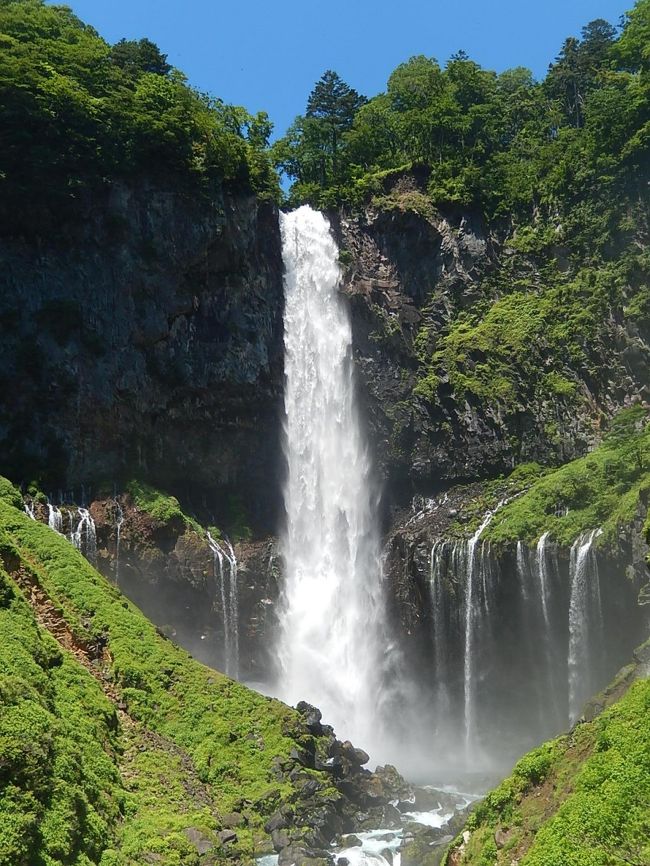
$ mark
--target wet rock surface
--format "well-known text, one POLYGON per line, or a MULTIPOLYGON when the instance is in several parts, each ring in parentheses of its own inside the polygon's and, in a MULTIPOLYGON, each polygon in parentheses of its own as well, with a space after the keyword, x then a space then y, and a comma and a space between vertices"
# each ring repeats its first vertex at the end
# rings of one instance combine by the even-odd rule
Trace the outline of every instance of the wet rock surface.
POLYGON ((385 821, 399 821, 400 814, 392 804, 405 795, 414 796, 412 788, 392 766, 378 767, 374 773, 362 766, 369 760, 367 754, 350 743, 338 740, 330 727, 322 724, 320 710, 302 701, 297 707, 301 717, 301 725, 289 733, 301 744, 291 754, 289 761, 276 761, 275 775, 278 782, 289 779, 299 787, 299 795, 295 801, 283 805, 268 821, 265 828, 271 835, 274 848, 279 855, 279 864, 302 863, 334 863, 331 845, 337 840, 346 839, 346 845, 353 846, 360 843, 352 834, 362 829, 393 826, 385 821), (314 769, 322 770, 330 779, 325 781, 314 778, 309 772, 314 769))

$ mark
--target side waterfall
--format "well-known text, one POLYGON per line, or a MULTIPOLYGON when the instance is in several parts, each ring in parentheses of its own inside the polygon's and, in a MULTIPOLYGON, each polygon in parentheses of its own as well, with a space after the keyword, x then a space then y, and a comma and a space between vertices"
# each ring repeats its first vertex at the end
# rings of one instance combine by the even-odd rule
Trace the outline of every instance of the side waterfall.
POLYGON ((433 743, 440 762, 450 753, 464 757, 466 767, 477 769, 487 764, 511 738, 520 752, 566 728, 577 719, 584 701, 605 685, 618 668, 621 639, 610 620, 605 627, 595 541, 601 530, 585 532, 574 542, 569 557, 545 533, 531 548, 522 540, 509 549, 490 550, 490 543, 480 539, 492 516, 488 513, 473 538, 462 540, 435 540, 430 549, 427 576, 431 630, 431 666, 427 672, 433 709, 433 727, 442 746, 433 743))
POLYGON ((477 549, 479 539, 493 517, 493 512, 488 512, 483 521, 472 537, 467 541, 466 562, 466 575, 464 653, 464 701, 465 747, 466 760, 469 760, 474 749, 475 739, 475 675, 474 670, 477 608, 482 603, 489 613, 488 593, 490 586, 486 573, 486 564, 489 560, 489 552, 487 557, 482 556, 483 548, 477 549), (481 582, 479 587, 474 585, 477 572, 481 582))
POLYGON ((208 543, 213 554, 213 575, 219 590, 223 622, 224 642, 224 661, 225 673, 233 678, 237 678, 239 673, 238 578, 236 557, 230 542, 226 541, 227 551, 207 532, 208 543))
POLYGON ((281 696, 291 704, 303 699, 317 704, 340 735, 365 745, 377 743, 382 657, 385 648, 381 556, 370 462, 358 417, 354 391, 350 319, 339 290, 338 250, 324 216, 305 206, 281 217, 285 279, 285 390, 287 479, 284 493, 287 521, 282 546, 286 572, 279 652, 282 667, 281 696))
POLYGON ((569 700, 569 720, 572 725, 579 717, 583 702, 594 692, 591 672, 596 654, 602 651, 602 615, 597 558, 593 545, 596 538, 601 534, 602 530, 597 529, 581 534, 571 547, 570 560, 570 579, 571 589, 569 615, 568 684, 569 700))
POLYGON ((115 551, 114 574, 115 583, 119 585, 120 556, 121 540, 121 530, 124 520, 124 513, 120 503, 116 498, 115 500, 115 521, 116 543, 115 551))
POLYGON ((63 516, 60 509, 48 503, 48 526, 59 534, 63 534, 63 516))
MULTIPOLYGON (((70 539, 72 543, 92 564, 96 564, 96 531, 95 522, 87 508, 79 507, 77 511, 79 519, 75 528, 71 528, 71 532, 70 539)), ((69 512, 70 515, 71 525, 73 520, 72 512, 69 512)))

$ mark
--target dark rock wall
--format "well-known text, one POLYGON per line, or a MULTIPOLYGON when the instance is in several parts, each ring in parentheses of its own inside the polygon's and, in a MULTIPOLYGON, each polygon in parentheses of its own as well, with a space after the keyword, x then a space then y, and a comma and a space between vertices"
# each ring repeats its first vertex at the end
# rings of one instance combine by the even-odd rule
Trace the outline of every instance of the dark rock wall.
POLYGON ((0 411, 0 471, 18 481, 38 480, 43 489, 98 488, 136 476, 175 493, 196 509, 226 492, 245 501, 251 522, 272 522, 277 509, 279 456, 278 441, 282 370, 282 269, 277 210, 246 193, 217 191, 209 202, 179 191, 143 186, 139 188, 114 187, 104 198, 88 203, 81 226, 38 241, 0 238, 1 277, 0 316, 3 331, 0 383, 4 397, 0 411))
MULTIPOLYGON (((540 581, 535 549, 523 545, 523 570, 518 560, 516 544, 493 545, 479 542, 475 553, 472 628, 472 664, 476 712, 475 744, 504 767, 531 746, 566 729, 569 723, 569 610, 571 589, 569 549, 550 544, 546 550, 548 622, 542 614, 540 581)), ((417 698, 422 714, 431 720, 432 742, 428 747, 443 761, 445 753, 463 753, 467 580, 467 538, 446 534, 460 505, 460 491, 453 490, 423 510, 405 510, 398 515, 386 545, 385 574, 393 632, 399 636, 405 671, 418 685, 417 698), (432 571, 432 547, 438 550, 435 580, 432 571)), ((587 579, 590 586, 597 576, 602 619, 598 622, 592 600, 586 615, 583 640, 589 640, 589 666, 580 668, 580 688, 589 696, 606 686, 640 642, 646 639, 650 622, 650 611, 640 595, 647 580, 647 546, 643 541, 641 512, 635 526, 622 527, 617 539, 596 551, 597 575, 590 569, 587 579)), ((474 484, 462 490, 465 504, 480 493, 474 484)))

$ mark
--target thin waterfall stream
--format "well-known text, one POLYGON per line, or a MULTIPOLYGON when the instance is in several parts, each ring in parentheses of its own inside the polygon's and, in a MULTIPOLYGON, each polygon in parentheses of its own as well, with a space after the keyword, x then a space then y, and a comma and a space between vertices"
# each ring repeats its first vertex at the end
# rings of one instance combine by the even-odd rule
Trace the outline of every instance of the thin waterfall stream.
POLYGON ((579 536, 572 546, 570 556, 570 582, 571 588, 569 614, 568 684, 569 698, 569 720, 572 725, 578 719, 582 705, 595 689, 592 674, 594 657, 602 651, 602 616, 597 559, 593 545, 602 530, 596 529, 579 536))

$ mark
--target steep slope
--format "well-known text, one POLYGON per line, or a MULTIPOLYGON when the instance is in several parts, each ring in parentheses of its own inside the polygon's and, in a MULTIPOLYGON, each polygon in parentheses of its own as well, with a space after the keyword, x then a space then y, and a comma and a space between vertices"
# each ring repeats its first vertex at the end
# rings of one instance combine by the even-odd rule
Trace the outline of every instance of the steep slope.
POLYGON ((452 847, 445 862, 449 866, 468 866, 472 864, 521 866, 607 866, 614 863, 644 864, 650 861, 650 655, 650 645, 646 644, 635 653, 635 662, 623 670, 607 692, 587 708, 588 721, 579 724, 567 735, 545 744, 520 760, 509 778, 487 796, 474 812, 461 836, 452 847))
POLYGON ((338 741, 309 706, 302 715, 201 665, 167 640, 61 536, 23 514, 19 494, 3 481, 0 517, 2 570, 1 617, 2 622, 0 808, 4 817, 0 834, 0 863, 13 864, 100 863, 104 866, 147 862, 208 864, 224 858, 249 860, 254 850, 270 850, 269 830, 285 827, 287 831, 272 843, 279 849, 291 845, 294 855, 317 856, 337 833, 354 829, 358 810, 377 810, 377 821, 392 795, 380 778, 360 768, 368 756, 338 741), (281 808, 267 832, 263 826, 281 808))

